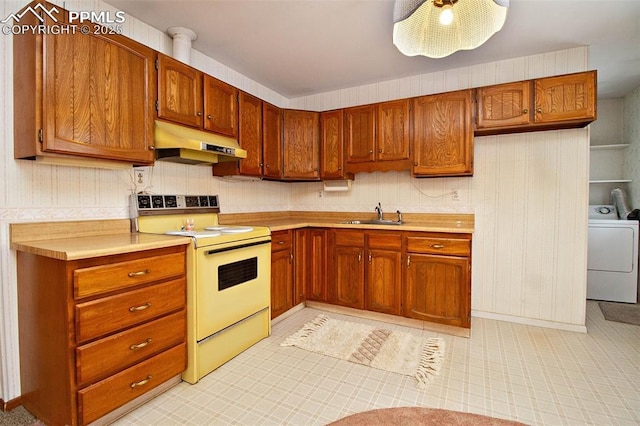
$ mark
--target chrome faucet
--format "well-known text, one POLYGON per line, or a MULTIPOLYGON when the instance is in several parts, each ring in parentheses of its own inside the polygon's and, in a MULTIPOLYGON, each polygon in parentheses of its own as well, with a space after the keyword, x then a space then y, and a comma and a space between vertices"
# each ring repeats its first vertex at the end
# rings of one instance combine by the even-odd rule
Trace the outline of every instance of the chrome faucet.
POLYGON ((396 212, 398 216, 397 221, 398 223, 402 223, 402 214, 398 209, 397 212, 396 212))
POLYGON ((378 220, 382 220, 383 218, 383 213, 380 201, 375 208, 375 209, 377 212, 378 216, 378 220))

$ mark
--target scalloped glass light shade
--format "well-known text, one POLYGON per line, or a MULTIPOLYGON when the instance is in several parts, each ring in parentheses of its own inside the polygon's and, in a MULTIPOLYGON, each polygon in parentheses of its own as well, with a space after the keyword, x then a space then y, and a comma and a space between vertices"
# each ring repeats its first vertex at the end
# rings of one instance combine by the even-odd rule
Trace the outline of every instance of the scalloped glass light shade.
MULTIPOLYGON (((459 50, 469 50, 474 49, 486 42, 490 37, 502 28, 506 19, 508 7, 497 4, 495 0, 460 0, 455 3, 452 8, 454 16, 453 21, 450 25, 443 25, 438 21, 442 8, 434 6, 433 0, 396 0, 394 11, 393 44, 406 56, 414 56, 421 55, 433 58, 440 58, 445 57, 459 50)), ((498 0, 507 6, 509 1, 498 0)))

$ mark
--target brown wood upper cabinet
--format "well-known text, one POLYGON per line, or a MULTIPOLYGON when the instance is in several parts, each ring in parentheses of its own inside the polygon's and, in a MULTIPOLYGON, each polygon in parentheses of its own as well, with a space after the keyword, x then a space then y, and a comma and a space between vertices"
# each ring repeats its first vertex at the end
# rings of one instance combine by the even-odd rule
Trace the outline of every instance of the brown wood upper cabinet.
POLYGON ((263 177, 278 179, 282 177, 282 165, 283 159, 282 134, 283 114, 282 109, 263 101, 263 177))
POLYGON ((535 114, 534 119, 535 123, 555 123, 559 122, 570 123, 583 123, 587 124, 596 119, 596 70, 590 72, 571 74, 534 80, 535 94, 535 114))
POLYGON ((163 54, 158 54, 158 101, 157 110, 158 118, 164 119, 231 137, 236 138, 238 134, 238 89, 199 71, 181 62, 163 54))
POLYGON ((483 135, 569 128, 583 127, 596 119, 596 71, 584 72, 484 87, 477 88, 477 112, 476 135, 483 135))
MULTIPOLYGON (((153 128, 155 88, 154 50, 121 35, 81 34, 36 34, 29 31, 14 36, 14 118, 15 122, 14 145, 14 158, 34 159, 38 157, 67 158, 71 156, 110 160, 138 164, 152 164, 154 160, 153 146, 154 142, 153 128)), ((40 24, 32 13, 22 17, 21 25, 40 24)), ((64 22, 67 11, 60 10, 57 22, 64 22)), ((54 22, 47 16, 45 26, 54 22)))
POLYGON ((349 174, 345 172, 344 137, 344 111, 341 109, 320 113, 320 176, 322 180, 353 178, 353 174, 349 174))
POLYGON ((213 176, 224 176, 237 175, 261 177, 263 172, 263 131, 262 100, 240 90, 238 100, 239 108, 238 141, 241 148, 247 150, 247 157, 240 161, 233 161, 221 162, 213 165, 213 176))
POLYGON ((472 90, 463 90, 443 94, 423 96, 413 99, 412 110, 413 118, 412 123, 413 175, 419 177, 442 176, 460 176, 473 174, 473 134, 472 111, 472 90))
POLYGON ((532 107, 531 86, 531 82, 525 81, 484 87, 477 89, 477 129, 517 126, 530 124, 531 111, 532 107))
POLYGON ((346 108, 344 112, 345 116, 345 144, 347 163, 347 170, 351 172, 365 172, 399 170, 405 170, 410 168, 409 151, 409 99, 402 99, 386 102, 356 107, 346 108))
POLYGON ((319 167, 319 113, 310 111, 292 110, 284 110, 283 131, 283 178, 288 179, 318 180, 320 176, 319 167))

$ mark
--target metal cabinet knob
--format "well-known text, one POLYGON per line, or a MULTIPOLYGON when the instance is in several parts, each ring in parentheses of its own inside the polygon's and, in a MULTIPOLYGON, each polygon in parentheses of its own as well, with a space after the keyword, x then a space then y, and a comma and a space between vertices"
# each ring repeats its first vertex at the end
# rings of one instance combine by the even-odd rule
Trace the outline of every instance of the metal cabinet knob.
POLYGON ((197 116, 202 116, 202 112, 197 112, 197 114, 196 112, 197 116))
POLYGON ((207 119, 211 119, 212 117, 213 116, 209 114, 208 116, 207 114, 207 119))
POLYGON ((523 114, 527 114, 528 113, 528 109, 524 109, 523 112, 523 114))

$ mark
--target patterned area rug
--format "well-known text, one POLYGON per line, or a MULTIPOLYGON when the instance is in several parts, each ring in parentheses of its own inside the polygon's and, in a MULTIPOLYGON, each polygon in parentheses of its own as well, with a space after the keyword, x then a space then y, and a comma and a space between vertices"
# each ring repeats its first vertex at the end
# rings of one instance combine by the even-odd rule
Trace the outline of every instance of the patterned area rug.
POLYGON ((330 426, 359 426, 384 425, 439 426, 445 425, 468 426, 524 426, 523 423, 475 414, 439 409, 434 409, 418 407, 402 407, 396 408, 378 409, 351 415, 330 424, 330 426))
POLYGON ((294 334, 285 339, 281 346, 294 346, 307 350, 379 369, 416 377, 418 388, 423 389, 439 372, 443 361, 444 351, 444 340, 440 338, 425 338, 401 331, 377 328, 370 325, 332 319, 322 314, 306 324, 294 334))

